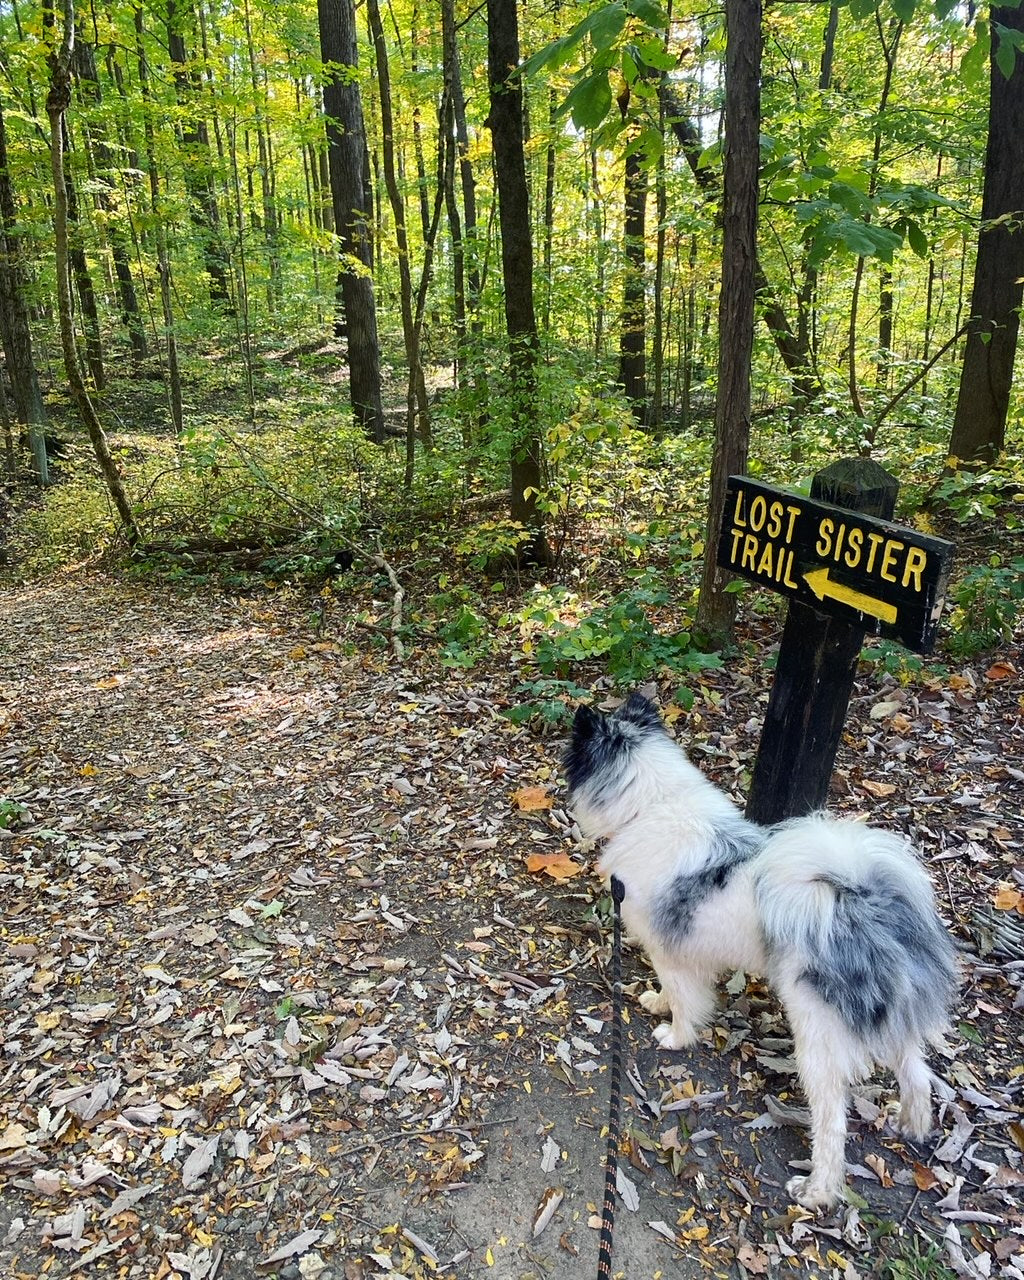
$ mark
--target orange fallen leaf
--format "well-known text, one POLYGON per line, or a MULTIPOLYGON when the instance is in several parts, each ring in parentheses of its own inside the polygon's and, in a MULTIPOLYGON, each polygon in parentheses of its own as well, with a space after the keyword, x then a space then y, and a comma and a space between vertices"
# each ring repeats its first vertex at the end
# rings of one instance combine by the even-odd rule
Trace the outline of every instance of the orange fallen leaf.
POLYGON ((1016 669, 1011 661, 1005 660, 998 660, 989 667, 985 674, 987 679, 994 681, 1000 681, 1011 677, 1017 674, 1016 669))
POLYGON ((893 794, 896 790, 895 784, 884 783, 868 779, 862 781, 861 785, 863 789, 873 796, 880 797, 884 797, 893 794))
POLYGON ((1024 911, 1024 894, 1009 885, 1004 884, 999 886, 992 903, 997 911, 1024 911))
POLYGON ((923 1192, 931 1190, 939 1184, 939 1180, 932 1170, 918 1162, 914 1162, 913 1167, 913 1176, 915 1184, 919 1190, 923 1192))
POLYGON ((574 861, 566 853, 553 853, 551 854, 532 854, 526 860, 527 870, 535 874, 544 873, 558 880, 568 879, 581 873, 584 869, 582 865, 574 861))
POLYGON ((544 787, 525 787, 514 793, 512 800, 521 811, 533 811, 549 809, 553 806, 553 799, 544 787))

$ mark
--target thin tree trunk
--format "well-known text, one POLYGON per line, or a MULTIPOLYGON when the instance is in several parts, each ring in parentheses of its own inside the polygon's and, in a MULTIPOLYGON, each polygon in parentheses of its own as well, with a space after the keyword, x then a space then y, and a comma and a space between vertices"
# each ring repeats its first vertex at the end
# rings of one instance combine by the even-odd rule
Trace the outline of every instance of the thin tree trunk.
POLYGON ((761 44, 761 0, 726 0, 726 56, 722 275, 719 303, 719 350, 715 429, 706 547, 696 623, 705 638, 720 646, 731 642, 735 621, 736 595, 725 590, 729 576, 717 567, 715 552, 723 514, 728 476, 746 470, 751 414, 750 378, 753 343, 758 194, 761 44))
POLYGON ((4 349, 17 417, 24 425, 36 480, 40 486, 46 486, 50 479, 45 446, 46 412, 34 359, 32 338, 25 292, 27 281, 18 234, 16 203, 8 169, 6 130, 3 113, 0 106, 0 340, 4 349))
MULTIPOLYGON (((458 54, 454 0, 441 0, 442 49, 445 90, 448 97, 456 147, 462 198, 461 234, 457 246, 452 245, 464 282, 464 309, 466 318, 462 338, 459 365, 460 385, 465 386, 471 382, 475 386, 478 424, 482 428, 486 415, 487 381, 477 356, 484 329, 480 312, 481 287, 480 246, 478 237, 475 176, 470 156, 464 92, 458 54)), ((454 174, 452 181, 454 201, 454 174)))
POLYGON ((257 151, 257 166, 259 171, 262 212, 262 227, 266 249, 269 274, 267 297, 269 311, 272 316, 279 310, 283 297, 283 289, 280 253, 280 237, 277 210, 273 195, 274 180, 270 139, 266 123, 266 95, 261 89, 257 65, 250 2, 245 0, 243 10, 253 107, 256 119, 257 151))
POLYGON ((401 315, 408 368, 406 455, 406 487, 411 486, 415 449, 417 408, 419 419, 419 435, 425 445, 430 445, 430 423, 424 376, 420 356, 420 332, 414 316, 411 267, 404 201, 400 191, 395 162, 394 131, 389 62, 378 0, 367 0, 367 10, 376 63, 381 121, 382 154, 386 187, 392 211, 398 255, 401 315))
POLYGON ((511 518, 529 533, 519 557, 524 563, 547 564, 551 557, 545 535, 543 512, 536 501, 542 485, 542 442, 538 427, 536 369, 539 345, 533 294, 533 246, 524 150, 523 101, 516 6, 505 0, 486 0, 488 34, 489 124, 492 135, 501 233, 505 320, 509 346, 509 402, 512 427, 510 458, 511 518))
POLYGON ((647 410, 646 371, 646 304, 645 249, 647 188, 647 170, 640 152, 632 147, 627 150, 625 161, 624 198, 624 245, 625 273, 620 324, 619 363, 618 381, 638 420, 644 421, 647 410))
POLYGON ((975 464, 994 461, 1005 447, 1006 429, 1024 292, 1024 53, 1017 48, 1010 77, 996 63, 996 51, 1000 28, 1024 38, 1024 7, 992 7, 991 18, 990 108, 980 231, 974 277, 968 333, 948 456, 975 464))
MULTIPOLYGON (((145 113, 145 134, 152 217, 157 241, 157 261, 164 329, 164 338, 167 364, 169 409, 175 433, 180 436, 184 429, 181 385, 172 302, 172 281, 165 223, 161 213, 160 180, 157 166, 155 139, 150 108, 149 72, 143 44, 144 29, 142 8, 137 4, 134 11, 140 86, 143 99, 147 106, 145 113)), ((68 5, 74 0, 63 0, 68 5)))
POLYGON ((69 244, 69 258, 80 305, 85 342, 86 361, 93 384, 97 391, 102 391, 106 386, 100 321, 95 292, 83 243, 76 185, 70 167, 70 141, 65 117, 63 123, 62 153, 64 158, 69 244))
POLYGON ((368 165, 360 93, 354 74, 358 63, 354 0, 318 0, 318 19, 322 60, 325 64, 324 102, 334 220, 341 254, 340 284, 347 333, 350 394, 355 422, 378 444, 385 440, 376 315, 372 276, 373 255, 369 220, 373 215, 368 199, 368 165))
POLYGON ((54 195, 54 238, 59 324, 65 371, 74 401, 88 433, 109 492, 129 544, 134 547, 140 542, 141 536, 116 463, 110 451, 104 430, 91 400, 80 369, 73 331, 69 264, 68 209, 63 150, 64 119, 71 97, 71 60, 74 42, 74 0, 63 0, 63 32, 59 45, 55 34, 52 0, 44 0, 43 23, 50 36, 49 66, 50 84, 46 107, 50 127, 51 167, 54 195))
POLYGON ((546 333, 550 327, 553 280, 554 205, 556 172, 556 133, 558 125, 558 94, 554 88, 549 88, 549 105, 547 143, 545 150, 545 180, 544 184, 542 273, 544 284, 543 328, 546 333))
POLYGON ((17 467, 12 420, 9 409, 3 369, 0 369, 0 421, 3 431, 5 462, 6 469, 9 479, 14 480, 17 472, 17 467))
POLYGON ((893 354, 892 350, 894 333, 894 297, 892 285, 892 272, 884 264, 879 270, 879 347, 876 365, 876 385, 884 390, 888 385, 893 354))
POLYGON ((199 239, 205 269, 209 279, 210 301, 229 315, 232 310, 229 258, 222 240, 220 212, 212 173, 211 152, 208 127, 196 101, 198 85, 187 70, 188 56, 183 30, 186 12, 178 0, 167 0, 167 21, 168 51, 172 63, 177 102, 182 114, 180 137, 184 161, 183 168, 185 187, 188 195, 190 219, 199 239))
MULTIPOLYGON (((883 131, 882 126, 892 88, 898 49, 904 26, 903 20, 893 20, 892 37, 891 42, 887 42, 880 15, 876 11, 875 22, 886 67, 874 132, 872 158, 868 188, 868 197, 873 198, 877 192, 883 131)), ((851 295, 848 337, 849 359, 848 382, 852 406, 856 414, 862 419, 865 415, 859 391, 857 364, 857 318, 860 291, 863 279, 865 258, 858 257, 853 289, 851 295)))
MULTIPOLYGON (((414 106, 412 117, 412 125, 415 163, 416 167, 418 204, 422 237, 425 242, 430 233, 431 215, 422 131, 422 122, 420 106, 418 102, 414 106)), ((414 3, 411 17, 410 32, 410 67, 414 84, 418 81, 420 70, 418 55, 418 47, 420 38, 418 5, 414 3)))

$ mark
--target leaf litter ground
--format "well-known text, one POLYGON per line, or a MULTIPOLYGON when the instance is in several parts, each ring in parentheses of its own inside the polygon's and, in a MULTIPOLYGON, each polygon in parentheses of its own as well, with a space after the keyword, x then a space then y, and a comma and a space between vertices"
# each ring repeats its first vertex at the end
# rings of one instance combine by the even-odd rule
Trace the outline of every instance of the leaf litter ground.
MULTIPOLYGON (((514 728, 499 714, 513 699, 511 671, 440 676, 427 655, 400 667, 311 642, 286 600, 168 597, 98 579, 8 591, 0 624, 0 799, 9 801, 0 838, 0 1274, 7 1280, 44 1276, 338 1280, 377 1276, 585 1277, 594 1275, 607 1089, 607 902, 573 836, 559 777, 559 741, 514 728)), ((836 778, 836 806, 906 830, 920 843, 965 959, 965 986, 949 1054, 939 1059, 941 1133, 915 1148, 892 1129, 892 1082, 881 1078, 858 1090, 851 1113, 850 1203, 819 1219, 788 1204, 782 1184, 809 1154, 786 1025, 758 981, 734 975, 710 1033, 695 1053, 660 1053, 634 1000, 629 1002, 628 1074, 614 1269, 631 1280, 666 1276, 914 1274, 927 1258, 966 1278, 1024 1276, 1022 919, 1022 684, 1011 659, 908 685, 874 674, 858 685, 836 778)), ((679 724, 697 764, 736 795, 752 761, 767 692, 763 665, 746 660, 705 676, 694 710, 679 724)), ((626 955, 631 993, 650 980, 641 956, 626 955)), ((747 637, 767 652, 763 621, 751 618, 747 637)))

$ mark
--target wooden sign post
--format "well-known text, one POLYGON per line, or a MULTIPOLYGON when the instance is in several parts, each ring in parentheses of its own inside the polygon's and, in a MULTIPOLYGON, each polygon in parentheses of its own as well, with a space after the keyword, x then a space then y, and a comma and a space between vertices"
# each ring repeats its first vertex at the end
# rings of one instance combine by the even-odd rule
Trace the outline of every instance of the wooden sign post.
POLYGON ((745 816, 765 825, 824 806, 865 633, 887 636, 914 650, 927 653, 934 641, 952 558, 953 544, 891 523, 898 487, 898 481, 874 461, 848 458, 830 465, 813 478, 810 499, 740 476, 730 477, 718 549, 718 565, 791 598, 753 775, 745 816))

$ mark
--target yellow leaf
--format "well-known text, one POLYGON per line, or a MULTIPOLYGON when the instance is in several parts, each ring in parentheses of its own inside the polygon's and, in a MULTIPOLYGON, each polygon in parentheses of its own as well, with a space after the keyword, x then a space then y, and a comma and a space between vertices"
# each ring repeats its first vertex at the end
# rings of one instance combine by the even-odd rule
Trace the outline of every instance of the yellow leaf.
POLYGON ((40 1013, 35 1015, 35 1021, 40 1030, 45 1031, 49 1031, 55 1028, 60 1022, 60 1015, 52 1011, 47 1013, 40 1013))
POLYGON ((574 861, 566 853, 554 853, 550 854, 534 854, 529 856, 526 861, 527 870, 534 874, 541 873, 546 874, 557 880, 562 880, 570 878, 582 873, 584 869, 582 865, 574 861))
POLYGON ((93 765, 89 763, 83 765, 80 771, 81 776, 90 777, 95 775, 98 773, 98 769, 93 765))
POLYGON ((485 1255, 485 1262, 489 1267, 493 1267, 495 1264, 494 1256, 489 1246, 485 1255))
POLYGON ((299 645, 290 650, 288 654, 288 657, 293 660, 299 660, 304 659, 307 655, 307 651, 303 646, 299 645))
POLYGON ((518 790, 512 797, 514 803, 522 811, 533 811, 550 809, 553 804, 553 799, 544 787, 528 787, 518 790))

